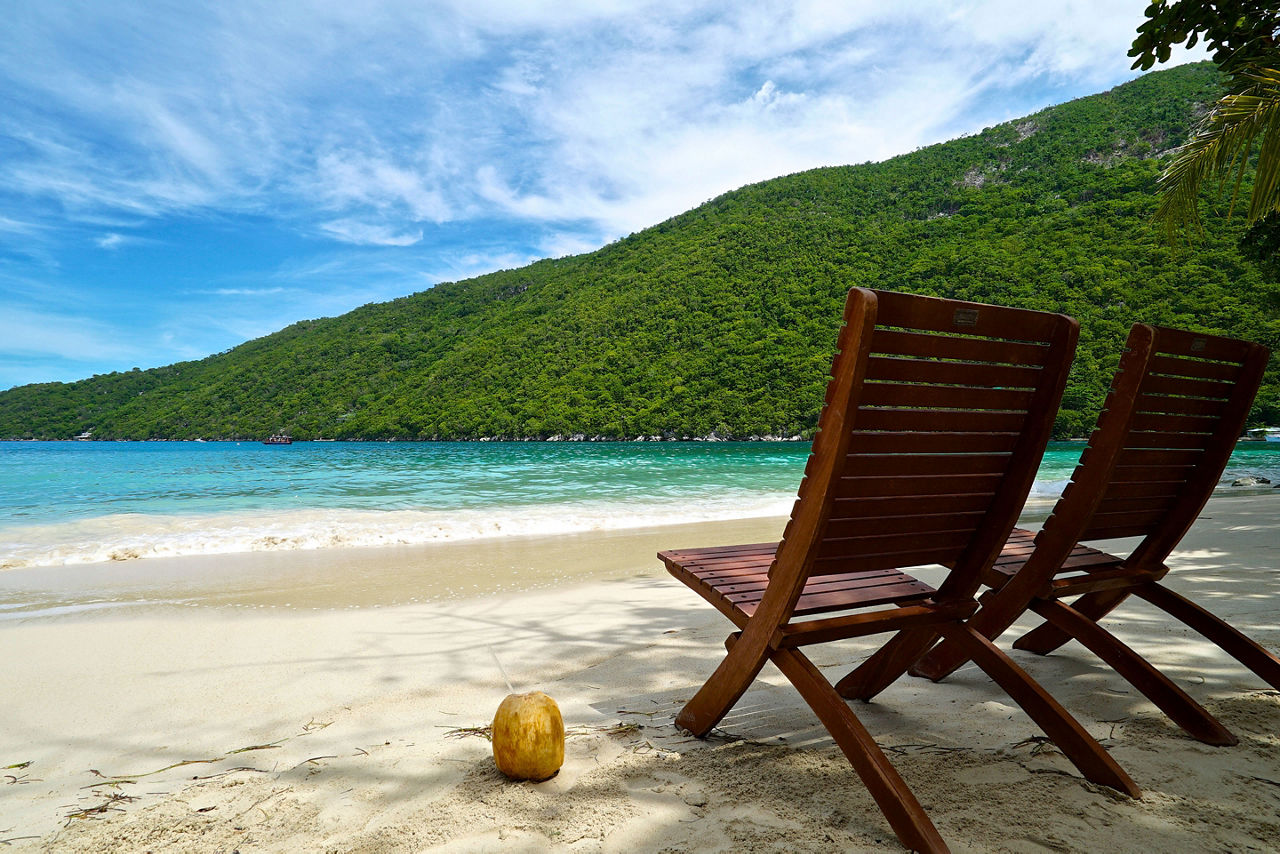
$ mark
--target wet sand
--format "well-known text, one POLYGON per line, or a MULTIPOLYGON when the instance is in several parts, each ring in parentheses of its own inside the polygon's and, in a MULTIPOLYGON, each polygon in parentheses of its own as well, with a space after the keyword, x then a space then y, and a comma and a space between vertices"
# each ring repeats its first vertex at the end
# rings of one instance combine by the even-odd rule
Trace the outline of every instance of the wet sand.
POLYGON ((713 543, 760 542, 780 538, 786 518, 761 518, 547 536, 520 536, 452 541, 425 545, 313 550, 284 550, 221 555, 153 558, 116 562, 0 571, 0 619, 149 606, 225 606, 324 609, 381 607, 541 589, 584 582, 661 576, 666 574, 654 556, 662 548, 713 543))

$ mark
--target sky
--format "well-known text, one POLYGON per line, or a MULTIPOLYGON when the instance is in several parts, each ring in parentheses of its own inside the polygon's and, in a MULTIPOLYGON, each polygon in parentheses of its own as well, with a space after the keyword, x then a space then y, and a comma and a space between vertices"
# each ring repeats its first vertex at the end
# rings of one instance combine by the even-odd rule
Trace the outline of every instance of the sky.
MULTIPOLYGON (((0 39, 0 389, 201 358, 301 320, 334 315, 473 275, 595 249, 743 185, 811 168, 886 159, 1112 87, 1135 77, 1126 54, 1148 0, 865 0, 627 2, 623 0, 265 0, 14 1, 6 4, 4 39, 0 39)), ((1183 50, 1169 64, 1204 58, 1183 50)))

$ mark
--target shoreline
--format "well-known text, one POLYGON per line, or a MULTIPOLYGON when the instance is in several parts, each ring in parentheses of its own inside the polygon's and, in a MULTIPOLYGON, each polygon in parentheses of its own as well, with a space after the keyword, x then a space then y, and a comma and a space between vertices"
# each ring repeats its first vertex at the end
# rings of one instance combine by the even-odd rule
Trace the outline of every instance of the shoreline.
MULTIPOLYGON (((349 445, 330 454, 322 445, 291 452, 268 448, 186 443, 131 452, 107 442, 105 447, 53 446, 26 456, 18 450, 6 456, 7 501, 0 501, 0 577, 12 570, 78 565, 129 566, 132 561, 222 555, 232 564, 248 554, 412 546, 518 536, 573 534, 608 529, 636 529, 682 523, 784 515, 789 512, 808 448, 770 442, 657 447, 616 443, 607 448, 505 445, 497 447, 457 442, 430 450, 404 444, 392 449, 349 445)), ((1234 454, 1218 493, 1241 490, 1225 484, 1257 476, 1280 482, 1280 451, 1257 443, 1234 454)), ((1068 480, 1082 448, 1061 442, 1049 448, 1030 492, 1033 500, 1056 498, 1068 480)))
MULTIPOLYGON (((546 534, 519 534, 396 545, 290 549, 198 555, 151 556, 126 560, 0 569, 0 624, 16 620, 163 607, 215 607, 320 610, 375 608, 549 589, 586 582, 667 577, 655 555, 661 549, 700 545, 777 541, 787 521, 786 516, 764 516, 546 534)), ((1054 500, 1032 498, 1026 503, 1017 523, 1023 527, 1038 528, 1053 507, 1054 500)), ((1242 488, 1237 492, 1213 495, 1209 503, 1280 500, 1280 491, 1242 488)))
MULTIPOLYGON (((720 660, 729 623, 665 572, 649 549, 755 540, 772 528, 752 521, 663 527, 624 543, 605 532, 524 544, 525 561, 548 568, 546 587, 396 604, 375 601, 407 577, 395 566, 365 565, 370 581, 338 566, 328 582, 318 566, 311 577, 327 605, 269 603, 281 590, 259 591, 253 607, 206 583, 216 564, 197 570, 190 558, 176 559, 168 574, 205 598, 164 604, 148 601, 141 581, 129 606, 0 620, 7 680, 0 698, 0 765, 15 782, 0 781, 0 836, 16 851, 207 851, 214 850, 387 852, 420 851, 897 850, 887 825, 803 701, 775 670, 766 669, 711 740, 688 739, 674 729, 672 716, 720 660), (504 670, 518 691, 543 689, 557 700, 571 729, 565 768, 547 784, 509 784, 493 771, 488 742, 463 732, 487 724, 507 689, 504 670), (340 604, 362 589, 380 591, 366 604, 340 604), (345 577, 356 593, 331 591, 345 577)), ((1228 657, 1148 607, 1125 605, 1107 625, 1215 713, 1242 738, 1238 748, 1208 748, 1183 736, 1125 683, 1073 643, 1050 658, 1014 654, 1109 749, 1147 792, 1141 802, 1114 797, 1084 783, 1057 753, 1036 748, 1034 725, 978 672, 968 667, 938 685, 905 677, 858 711, 956 851, 1173 851, 1267 848, 1280 831, 1280 760, 1280 696, 1228 657)), ((1280 599, 1273 544, 1280 539, 1280 505, 1256 495, 1214 497, 1172 560, 1169 583, 1273 650, 1280 649, 1273 604, 1280 599)), ((814 663, 834 677, 876 645, 875 637, 821 650, 814 663)))
POLYGON ((331 610, 384 607, 544 589, 587 582, 666 576, 655 553, 662 548, 706 542, 754 542, 780 538, 786 517, 772 516, 548 535, 519 535, 446 541, 414 545, 272 551, 166 557, 46 567, 26 567, 0 571, 0 622, 37 616, 42 609, 94 605, 103 608, 134 606, 225 606, 331 610))
MULTIPOLYGON (((775 541, 780 539, 788 517, 771 515, 602 529, 553 534, 521 534, 436 541, 409 545, 345 546, 314 549, 288 549, 196 555, 158 556, 62 565, 19 567, 0 570, 0 622, 127 608, 215 606, 323 610, 382 607, 547 589, 579 583, 666 576, 655 552, 682 546, 775 541)), ((1027 502, 1018 524, 1036 527, 1048 515, 1054 501, 1034 498, 1027 502)))

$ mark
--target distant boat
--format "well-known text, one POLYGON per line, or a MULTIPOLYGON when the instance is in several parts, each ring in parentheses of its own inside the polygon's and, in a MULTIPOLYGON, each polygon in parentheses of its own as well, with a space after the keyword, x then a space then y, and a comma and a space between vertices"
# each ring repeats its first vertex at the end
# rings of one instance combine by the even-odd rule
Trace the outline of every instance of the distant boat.
POLYGON ((291 445, 293 440, 288 434, 278 433, 270 436, 266 439, 262 441, 264 445, 291 445))
POLYGON ((1260 439, 1269 442, 1280 442, 1280 427, 1265 427, 1263 428, 1255 428, 1248 431, 1250 437, 1256 440, 1260 439))

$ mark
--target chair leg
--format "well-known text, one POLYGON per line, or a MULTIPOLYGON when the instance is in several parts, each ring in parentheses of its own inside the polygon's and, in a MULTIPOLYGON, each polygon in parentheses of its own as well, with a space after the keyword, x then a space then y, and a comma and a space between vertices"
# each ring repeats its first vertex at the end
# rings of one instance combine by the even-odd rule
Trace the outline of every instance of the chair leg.
POLYGON ((1166 676, 1126 645, 1091 619, 1059 601, 1033 600, 1032 607, 1036 612, 1080 642, 1140 691, 1191 736, 1207 744, 1222 746, 1238 744, 1237 738, 1201 706, 1166 676))
MULTIPOLYGON (((1073 637, 1050 623, 1045 623, 1016 640, 1013 644, 1013 648, 1041 655, 1046 655, 1054 651, 1073 637)), ((1100 620, 1122 603, 1132 593, 1131 588, 1122 590, 1102 591, 1083 595, 1072 604, 1073 609, 1096 622, 1100 620)))
POLYGON ((768 657, 767 649, 762 645, 734 642, 738 633, 734 633, 726 643, 729 648, 728 654, 692 699, 688 701, 676 718, 675 723, 698 737, 703 737, 719 722, 736 703, 755 679, 768 657))
POLYGON ((771 652, 771 659, 798 690, 844 753, 879 807, 903 845, 911 851, 926 852, 948 852, 947 846, 920 804, 874 740, 846 703, 806 656, 796 649, 782 649, 771 652))
POLYGON ((938 626, 944 635, 958 642, 962 648, 1035 722, 1055 743, 1086 778, 1136 798, 1142 795, 1137 785, 1106 751, 1062 706, 992 642, 963 623, 951 623, 938 626))
POLYGON ((910 629, 901 631, 875 653, 837 683, 834 688, 839 695, 848 699, 870 700, 899 678, 924 654, 937 638, 937 633, 933 627, 922 629, 910 629))
MULTIPOLYGON (((1029 598, 1018 591, 1012 583, 996 591, 984 595, 982 608, 967 622, 969 626, 990 640, 996 640, 1028 608, 1029 598)), ((910 675, 926 678, 936 682, 944 678, 969 661, 960 642, 944 639, 909 670, 910 675)))
POLYGON ((1280 690, 1280 658, 1227 623, 1189 600, 1159 584, 1153 583, 1132 590, 1134 594, 1160 608, 1210 640, 1275 689, 1280 690))

